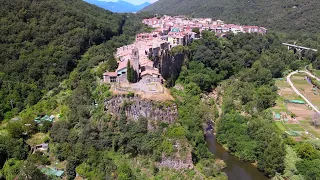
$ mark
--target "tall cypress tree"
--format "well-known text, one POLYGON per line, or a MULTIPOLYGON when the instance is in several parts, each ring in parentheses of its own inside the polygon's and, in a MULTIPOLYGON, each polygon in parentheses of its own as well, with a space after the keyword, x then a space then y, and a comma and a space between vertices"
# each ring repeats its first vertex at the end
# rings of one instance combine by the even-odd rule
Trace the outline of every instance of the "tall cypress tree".
POLYGON ((128 61, 127 66, 127 79, 130 83, 131 82, 133 81, 132 70, 130 63, 130 61, 128 61))

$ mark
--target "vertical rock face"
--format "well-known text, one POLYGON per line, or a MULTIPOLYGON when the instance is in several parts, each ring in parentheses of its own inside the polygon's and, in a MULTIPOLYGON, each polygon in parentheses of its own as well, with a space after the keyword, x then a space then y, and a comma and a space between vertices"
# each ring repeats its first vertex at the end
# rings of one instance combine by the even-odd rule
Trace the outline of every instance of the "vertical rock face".
MULTIPOLYGON (((158 102, 150 100, 143 99, 138 96, 129 97, 126 95, 117 95, 110 99, 105 101, 105 110, 110 113, 120 118, 122 109, 124 109, 127 117, 129 119, 136 121, 141 117, 148 118, 148 130, 153 130, 158 128, 161 123, 166 123, 171 124, 175 122, 178 116, 177 105, 171 102, 158 102)), ((168 139, 172 142, 174 151, 170 155, 163 153, 162 154, 161 162, 157 164, 159 167, 163 167, 172 168, 177 170, 186 169, 191 169, 194 167, 192 159, 192 148, 187 139, 168 139)))
POLYGON ((143 99, 137 96, 130 97, 123 95, 118 95, 105 102, 106 111, 107 111, 120 118, 121 110, 124 107, 127 118, 137 121, 139 117, 143 117, 147 118, 150 123, 148 123, 148 128, 152 130, 153 126, 163 122, 170 124, 174 122, 177 119, 178 115, 176 104, 172 103, 155 102, 155 101, 143 99))
POLYGON ((165 167, 172 168, 177 170, 184 169, 191 169, 194 167, 192 159, 192 147, 186 139, 182 139, 176 140, 171 139, 169 140, 173 143, 174 151, 171 155, 165 154, 163 151, 161 162, 157 165, 161 167, 165 167))
POLYGON ((154 57, 154 66, 159 69, 160 72, 163 78, 167 80, 169 78, 178 76, 181 70, 181 68, 185 58, 185 54, 183 53, 178 53, 174 55, 172 53, 171 54, 167 48, 166 50, 162 50, 159 54, 159 56, 154 57))
POLYGON ((178 170, 183 169, 193 169, 194 167, 192 159, 192 156, 191 151, 187 153, 187 158, 183 160, 179 159, 175 159, 169 158, 163 155, 161 162, 157 165, 161 167, 166 167, 178 170))

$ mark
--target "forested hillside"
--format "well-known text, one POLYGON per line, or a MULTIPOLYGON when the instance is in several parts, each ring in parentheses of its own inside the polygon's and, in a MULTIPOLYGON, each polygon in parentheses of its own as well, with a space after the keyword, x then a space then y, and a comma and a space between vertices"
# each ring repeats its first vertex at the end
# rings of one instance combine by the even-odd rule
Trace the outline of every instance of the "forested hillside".
MULTIPOLYGON (((229 35, 225 38, 218 39, 212 32, 202 31, 202 39, 194 41, 188 48, 181 48, 180 51, 189 52, 189 60, 185 65, 176 83, 184 86, 184 90, 189 97, 180 103, 181 124, 188 129, 187 136, 192 140, 195 121, 199 115, 204 119, 214 119, 216 123, 216 133, 217 141, 225 147, 234 155, 242 160, 256 163, 257 167, 270 177, 294 179, 319 179, 320 170, 312 167, 319 167, 320 153, 317 140, 305 140, 297 142, 279 131, 268 109, 274 105, 277 97, 277 88, 273 79, 283 77, 286 72, 298 69, 306 65, 320 60, 320 56, 313 58, 305 57, 300 60, 298 56, 281 45, 282 37, 275 33, 270 33, 266 35, 248 34, 229 35), (202 93, 210 94, 212 90, 214 86, 217 96, 215 100, 209 100, 214 108, 209 113, 201 114, 199 109, 206 109, 196 103, 201 101, 191 97, 202 97, 202 101, 208 100, 210 96, 203 95, 202 93), (194 104, 192 108, 187 106, 194 104)), ((178 100, 185 96, 181 91, 175 90, 178 95, 178 100)))
POLYGON ((79 59, 89 47, 103 42, 120 33, 123 19, 123 17, 88 4, 79 0, 72 0, 68 1, 60 0, 46 0, 42 1, 24 0, 2 0, 0 10, 0 71, 0 121, 5 118, 9 118, 27 106, 33 106, 46 93, 50 90, 58 88, 59 84, 63 79, 67 78, 69 74, 77 65, 79 59))
MULTIPOLYGON (((274 123, 268 109, 274 105, 278 93, 273 78, 281 78, 286 72, 304 67, 309 63, 320 64, 320 55, 307 52, 301 60, 298 55, 282 46, 285 36, 272 32, 265 35, 255 34, 227 34, 225 38, 219 38, 209 31, 202 31, 202 38, 194 41, 189 46, 178 46, 172 49, 171 53, 184 53, 186 57, 180 75, 170 79, 175 86, 169 90, 176 99, 172 102, 155 102, 154 106, 163 107, 174 104, 178 113, 177 119, 172 123, 161 123, 154 129, 148 128, 148 123, 159 124, 152 120, 141 117, 135 122, 124 113, 132 102, 123 102, 119 108, 120 117, 106 112, 105 102, 114 97, 108 85, 99 83, 104 72, 113 70, 118 67, 114 55, 117 48, 132 43, 137 33, 151 30, 140 22, 147 14, 134 14, 116 15, 78 0, 13 0, 1 2, 0 41, 0 120, 4 119, 0 124, 0 179, 60 179, 55 176, 43 174, 40 169, 47 166, 63 170, 63 179, 74 179, 77 175, 87 179, 118 179, 122 180, 135 179, 210 179, 227 180, 226 174, 221 171, 225 164, 217 160, 209 151, 204 137, 203 126, 208 120, 215 120, 217 141, 242 160, 256 163, 257 167, 267 175, 271 177, 314 180, 320 177, 320 146, 318 141, 302 139, 299 143, 279 132, 274 123), (159 166, 163 157, 186 157, 188 153, 192 158, 191 169, 178 170, 159 166), (47 151, 33 151, 37 144, 48 143, 47 151), (54 115, 54 122, 44 120, 40 123, 36 122, 37 118, 42 118, 54 115)), ((299 36, 305 44, 319 46, 319 37, 299 36)), ((132 98, 135 94, 129 93, 121 97, 132 98)))
MULTIPOLYGON (((54 3, 50 1, 43 1, 51 4, 44 10, 53 9, 59 4, 67 9, 56 9, 58 15, 67 12, 55 21, 48 23, 50 25, 69 17, 69 9, 94 19, 102 15, 101 22, 114 20, 114 24, 105 26, 92 19, 97 25, 92 25, 99 35, 92 37, 102 37, 95 40, 84 35, 90 34, 90 22, 80 23, 74 26, 76 30, 86 27, 82 31, 63 35, 59 38, 59 33, 46 29, 43 33, 56 33, 52 40, 40 46, 31 46, 36 48, 28 54, 17 56, 14 62, 9 55, 2 55, 7 59, 1 63, 6 67, 10 65, 21 67, 20 63, 28 62, 27 56, 33 64, 24 64, 25 71, 20 71, 21 75, 12 76, 15 72, 4 69, 2 74, 3 90, 2 98, 9 100, 14 97, 12 106, 16 107, 17 102, 21 101, 21 107, 10 113, 10 103, 4 102, 9 106, 6 110, 5 119, 0 125, 0 179, 59 179, 51 175, 46 176, 39 170, 46 166, 62 169, 67 179, 73 179, 78 175, 88 179, 146 179, 154 177, 158 179, 168 178, 173 179, 208 177, 219 177, 226 180, 226 175, 220 171, 223 166, 219 167, 206 147, 202 129, 202 116, 206 111, 201 110, 200 114, 194 114, 197 118, 187 140, 185 129, 179 123, 171 125, 165 123, 158 129, 152 131, 148 130, 147 125, 148 120, 141 118, 136 122, 127 118, 124 112, 126 103, 120 107, 122 111, 120 118, 105 112, 104 102, 111 97, 109 86, 100 84, 97 80, 107 70, 113 70, 118 66, 113 56, 117 48, 132 42, 137 33, 150 30, 140 23, 144 15, 127 14, 121 17, 115 16, 106 11, 96 9, 99 14, 95 18, 95 12, 80 13, 75 9, 90 9, 92 7, 77 1, 54 3), (181 172, 166 168, 160 169, 157 165, 161 159, 162 151, 173 156, 175 140, 193 147, 195 162, 201 169, 197 171, 192 169, 181 172), (49 80, 45 78, 49 75, 54 75, 58 62, 62 63, 69 59, 72 63, 72 67, 66 66, 66 72, 55 76, 49 80), (33 120, 38 117, 44 117, 45 114, 49 115, 54 114, 56 119, 54 123, 47 122, 37 123, 33 120), (42 143, 49 143, 49 151, 32 153, 36 145, 42 143), (35 89, 21 89, 20 84, 27 86, 29 82, 34 83, 35 89), (29 103, 29 93, 38 92, 33 103, 29 103), (33 77, 33 72, 28 69, 37 70, 41 73, 33 77), (80 40, 84 44, 69 44, 76 40, 80 40), (55 86, 47 86, 47 83, 55 83, 55 86), (19 96, 23 92, 27 97, 19 96), (79 50, 74 52, 68 48, 79 50), (12 89, 6 89, 11 84, 12 89), (41 48, 39 54, 37 48, 41 48), (65 59, 63 55, 70 57, 65 59), (11 114, 15 117, 11 120, 11 114), (59 48, 63 48, 60 53, 59 48)), ((6 42, 3 47, 6 52, 10 43, 6 42)), ((82 18, 74 14, 74 19, 82 18)), ((31 39, 20 43, 28 42, 32 44, 31 39)), ((196 105, 200 97, 196 96, 196 105)), ((63 25, 68 27, 72 22, 63 25)), ((42 32, 38 29, 34 33, 42 32)), ((10 35, 1 37, 5 39, 10 35)), ((183 146, 183 152, 187 149, 183 146)), ((24 10, 29 11, 30 7, 24 10)), ((10 26, 10 22, 5 26, 10 26)), ((20 53, 18 49, 13 49, 20 53)))
POLYGON ((193 0, 160 0, 142 10, 143 11, 147 11, 151 13, 179 15, 188 15, 196 17, 210 17, 223 20, 229 23, 246 24, 264 26, 272 30, 276 30, 286 32, 305 32, 312 33, 319 32, 320 24, 320 1, 316 0, 309 0, 305 1, 295 0, 269 0, 267 1, 261 0, 193 0))

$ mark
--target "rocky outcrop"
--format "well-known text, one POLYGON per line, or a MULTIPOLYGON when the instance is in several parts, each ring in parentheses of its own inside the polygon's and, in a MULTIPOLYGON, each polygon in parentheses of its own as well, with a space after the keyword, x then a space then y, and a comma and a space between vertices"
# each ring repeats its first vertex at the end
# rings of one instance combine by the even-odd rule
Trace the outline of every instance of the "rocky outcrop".
POLYGON ((105 101, 105 110, 116 116, 116 117, 120 117, 121 111, 123 107, 126 115, 128 119, 137 120, 141 117, 147 118, 149 123, 147 128, 152 129, 158 124, 162 122, 170 124, 174 122, 177 119, 178 115, 176 104, 171 102, 158 102, 150 100, 143 99, 136 95, 132 96, 124 95, 117 95, 110 99, 105 101))
POLYGON ((174 143, 173 147, 175 152, 171 155, 167 155, 169 154, 162 153, 162 157, 161 162, 157 165, 160 167, 165 167, 174 169, 178 170, 183 169, 191 169, 194 167, 192 159, 192 150, 191 146, 188 142, 187 140, 178 140, 174 143))
POLYGON ((191 153, 190 154, 190 155, 188 159, 183 161, 184 160, 175 160, 168 158, 164 156, 162 159, 161 163, 159 163, 159 166, 162 167, 167 167, 169 168, 178 170, 183 169, 193 169, 194 166, 193 165, 191 153))
POLYGON ((178 77, 180 72, 186 55, 183 52, 174 54, 172 53, 167 49, 166 50, 162 50, 159 56, 153 57, 154 61, 154 66, 159 69, 160 72, 163 78, 167 80, 172 77, 176 78, 178 77))

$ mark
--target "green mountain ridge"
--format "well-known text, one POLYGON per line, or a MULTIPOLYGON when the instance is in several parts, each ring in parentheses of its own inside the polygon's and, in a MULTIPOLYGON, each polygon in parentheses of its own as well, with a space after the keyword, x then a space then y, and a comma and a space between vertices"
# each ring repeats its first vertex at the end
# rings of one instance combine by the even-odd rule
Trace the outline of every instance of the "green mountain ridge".
POLYGON ((271 0, 268 1, 260 0, 193 0, 160 0, 140 11, 160 14, 177 15, 189 15, 195 17, 211 17, 215 19, 220 19, 230 23, 264 26, 270 29, 284 32, 315 33, 319 32, 320 24, 320 1, 316 0, 308 0, 304 1, 294 0, 281 0, 283 1, 271 0))
POLYGON ((0 15, 1 19, 0 24, 0 96, 1 100, 0 107, 0 121, 5 118, 9 118, 26 107, 34 105, 45 93, 52 89, 57 88, 62 80, 67 78, 69 74, 77 65, 78 61, 88 48, 96 44, 100 44, 114 36, 120 34, 121 28, 123 21, 123 17, 104 10, 79 0, 72 0, 68 1, 60 0, 46 0, 42 1, 22 0, 2 1, 0 15))

